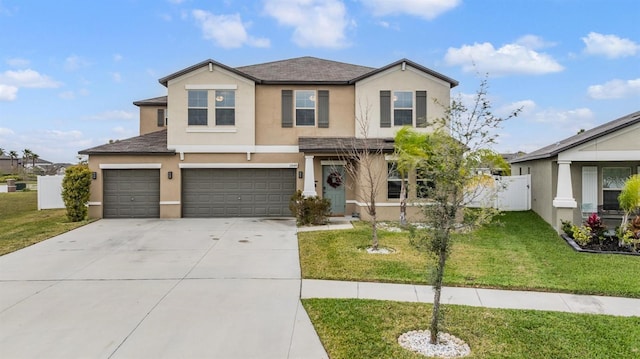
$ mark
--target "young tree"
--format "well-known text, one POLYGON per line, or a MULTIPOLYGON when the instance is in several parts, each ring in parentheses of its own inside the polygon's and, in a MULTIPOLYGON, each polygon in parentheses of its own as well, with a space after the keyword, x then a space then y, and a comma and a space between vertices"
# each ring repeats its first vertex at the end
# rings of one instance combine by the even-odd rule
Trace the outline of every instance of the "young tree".
POLYGON ((425 153, 417 164, 434 184, 426 188, 428 203, 422 207, 426 229, 420 231, 414 240, 415 244, 431 253, 436 260, 433 276, 434 301, 430 327, 432 344, 436 344, 441 319, 440 302, 442 283, 446 261, 451 249, 451 235, 455 232, 467 231, 489 222, 498 211, 491 208, 465 210, 465 206, 471 199, 467 190, 472 185, 482 158, 483 149, 489 147, 496 139, 495 130, 499 128, 502 122, 518 114, 520 109, 514 111, 503 118, 494 115, 491 111, 491 105, 487 97, 487 80, 482 80, 474 98, 474 103, 468 107, 458 99, 454 99, 446 109, 444 118, 431 125, 437 130, 425 136, 421 150, 425 153))
POLYGON ((344 144, 340 152, 339 157, 345 161, 345 172, 353 180, 348 183, 357 183, 355 194, 357 200, 365 204, 365 209, 371 220, 372 234, 371 249, 377 252, 379 244, 377 229, 377 210, 376 203, 377 197, 387 180, 388 171, 384 160, 384 140, 369 138, 368 133, 370 118, 370 106, 364 106, 360 105, 360 116, 356 117, 356 121, 361 137, 349 139, 348 143, 344 144))
POLYGON ((620 228, 619 241, 619 245, 623 245, 623 238, 629 227, 629 219, 632 214, 640 210, 640 174, 636 174, 627 179, 619 196, 618 195, 618 200, 620 207, 624 212, 620 228))
POLYGON ((407 182, 405 179, 409 173, 415 170, 423 159, 427 157, 427 137, 422 134, 414 132, 410 127, 402 127, 396 134, 394 141, 394 153, 396 168, 402 179, 401 183, 400 204, 400 224, 403 226, 407 224, 406 214, 407 198, 407 182))

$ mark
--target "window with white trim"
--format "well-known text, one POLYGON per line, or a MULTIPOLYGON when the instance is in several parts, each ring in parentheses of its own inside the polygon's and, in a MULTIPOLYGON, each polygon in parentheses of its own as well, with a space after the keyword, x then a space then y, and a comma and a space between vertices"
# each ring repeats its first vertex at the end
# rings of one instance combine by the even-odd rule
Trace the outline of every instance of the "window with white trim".
POLYGON ((188 125, 193 125, 206 126, 208 123, 208 90, 188 90, 188 125))
POLYGON ((393 122, 394 126, 403 126, 407 125, 412 126, 413 124, 413 91, 394 91, 392 100, 393 104, 393 122))
POLYGON ((235 126, 235 90, 215 90, 215 122, 216 126, 235 126))
POLYGON ((604 210, 620 210, 618 199, 625 182, 631 175, 631 167, 603 167, 602 172, 603 207, 604 210))
MULTIPOLYGON (((400 199, 401 189, 403 180, 400 175, 399 171, 397 169, 397 164, 395 161, 387 162, 388 173, 387 184, 387 199, 400 199)), ((407 182, 405 177, 405 187, 407 182)))
POLYGON ((295 93, 295 120, 296 126, 315 126, 316 98, 316 92, 313 90, 296 90, 295 93))

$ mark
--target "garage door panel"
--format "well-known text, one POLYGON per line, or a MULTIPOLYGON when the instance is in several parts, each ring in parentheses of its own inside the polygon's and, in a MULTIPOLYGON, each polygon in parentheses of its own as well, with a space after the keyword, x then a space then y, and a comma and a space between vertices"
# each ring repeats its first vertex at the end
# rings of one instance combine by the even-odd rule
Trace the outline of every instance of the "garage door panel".
POLYGON ((159 170, 136 169, 118 170, 103 170, 103 216, 106 218, 158 218, 160 213, 159 205, 160 199, 160 183, 159 170))
POLYGON ((182 193, 183 217, 222 217, 245 216, 291 216, 288 206, 289 199, 295 191, 295 169, 183 169, 182 182, 182 193))

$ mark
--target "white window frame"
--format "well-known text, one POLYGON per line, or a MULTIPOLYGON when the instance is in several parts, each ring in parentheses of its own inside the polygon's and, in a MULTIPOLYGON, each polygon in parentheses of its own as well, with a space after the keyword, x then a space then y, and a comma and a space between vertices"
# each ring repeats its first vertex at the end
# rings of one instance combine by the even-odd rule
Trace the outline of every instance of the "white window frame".
POLYGON ((315 127, 317 124, 317 90, 295 90, 293 95, 293 99, 294 121, 296 127, 315 127), (303 110, 313 110, 313 124, 298 124, 298 109, 303 110), (298 106, 298 94, 304 93, 310 93, 310 100, 313 101, 313 107, 298 106))
POLYGON ((190 89, 187 94, 187 126, 208 126, 209 120, 209 110, 208 106, 209 102, 209 95, 208 90, 199 90, 201 89, 196 90, 190 89), (206 110, 206 118, 205 116, 206 123, 202 124, 193 124, 189 123, 190 120, 188 111, 192 109, 197 110, 206 110), (191 93, 205 93, 206 106, 191 106, 189 99, 191 93))
POLYGON ((216 89, 214 92, 214 122, 215 126, 229 127, 235 126, 236 122, 236 107, 235 103, 236 99, 236 91, 232 89, 216 89), (218 120, 217 111, 219 109, 234 109, 233 124, 218 124, 218 120), (223 96, 218 92, 233 93, 233 106, 218 106, 219 101, 218 100, 218 96, 223 96))
POLYGON ((392 125, 393 127, 410 126, 415 127, 415 91, 409 90, 393 90, 391 95, 392 95, 391 117, 392 125), (411 112, 411 124, 396 124, 396 110, 401 110, 405 111, 410 110, 411 112), (401 93, 409 93, 411 101, 411 107, 396 107, 396 103, 398 100, 398 95, 401 93))
POLYGON ((623 189, 624 181, 632 175, 632 167, 616 166, 611 166, 609 167, 602 167, 602 181, 603 203, 604 206, 604 198, 605 192, 612 192, 614 191, 619 193, 623 189), (621 170, 625 170, 629 173, 624 180, 620 183, 614 183, 611 185, 617 185, 617 187, 608 187, 610 186, 604 187, 608 184, 605 183, 605 172, 608 170, 614 170, 612 169, 621 170))

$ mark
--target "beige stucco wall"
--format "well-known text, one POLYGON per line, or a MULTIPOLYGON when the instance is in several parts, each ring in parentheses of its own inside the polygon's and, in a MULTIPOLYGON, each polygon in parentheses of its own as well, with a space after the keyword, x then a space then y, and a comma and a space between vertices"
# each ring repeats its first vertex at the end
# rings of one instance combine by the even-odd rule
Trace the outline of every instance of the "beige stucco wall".
POLYGON ((640 124, 636 124, 612 134, 599 139, 595 139, 589 142, 589 144, 581 148, 580 151, 619 151, 640 150, 640 124))
POLYGON ((180 183, 179 178, 178 160, 177 155, 163 156, 124 156, 92 155, 89 159, 89 171, 97 173, 97 178, 91 182, 91 191, 89 203, 89 216, 92 218, 102 218, 103 214, 103 177, 100 165, 120 165, 132 169, 144 167, 136 165, 160 164, 160 218, 180 218, 180 206, 175 204, 162 204, 162 202, 171 202, 180 201, 180 183), (169 180, 167 174, 170 170, 174 173, 173 179, 169 180))
POLYGON ((549 223, 553 223, 554 219, 554 213, 552 203, 556 193, 557 165, 555 161, 547 160, 535 160, 513 164, 511 170, 513 175, 521 175, 531 174, 531 204, 532 210, 539 214, 543 219, 549 223))
POLYGON ((139 134, 142 135, 156 131, 163 130, 166 126, 161 127, 157 126, 157 109, 166 109, 166 106, 139 106, 139 114, 140 118, 139 129, 139 134))
POLYGON ((208 65, 168 81, 168 117, 171 124, 168 131, 168 147, 172 149, 182 146, 200 146, 204 149, 212 145, 255 146, 255 86, 254 82, 216 66, 210 72, 208 65), (208 126, 188 126, 187 114, 188 110, 188 91, 185 86, 196 85, 207 87, 211 85, 208 91, 208 126), (223 87, 221 89, 232 89, 237 86, 235 90, 235 126, 215 126, 215 87, 223 87), (233 131, 231 132, 215 132, 217 131, 233 131))
MULTIPOLYGON (((367 138, 381 138, 394 137, 399 127, 394 127, 392 118, 392 128, 380 128, 380 90, 386 90, 395 91, 427 91, 427 120, 431 122, 436 119, 445 117, 445 110, 442 105, 447 106, 450 102, 450 83, 427 74, 408 65, 403 72, 401 64, 380 73, 364 79, 356 83, 355 97, 357 118, 362 119, 369 123, 367 138), (438 100, 439 105, 434 103, 434 99, 438 100)), ((415 129, 419 131, 429 132, 434 129, 430 127, 415 129)), ((361 131, 356 131, 356 136, 364 137, 361 131)), ((414 98, 414 121, 415 125, 415 96, 414 98)))
MULTIPOLYGON (((354 103, 355 89, 353 85, 329 86, 305 85, 288 86, 272 85, 256 85, 256 145, 297 145, 299 136, 325 137, 354 136, 354 103), (315 126, 295 126, 295 118, 293 128, 282 128, 282 90, 311 90, 315 91, 322 90, 329 90, 329 128, 321 128, 317 127, 317 111, 315 126)), ((295 105, 295 94, 294 96, 294 107, 295 105)))

